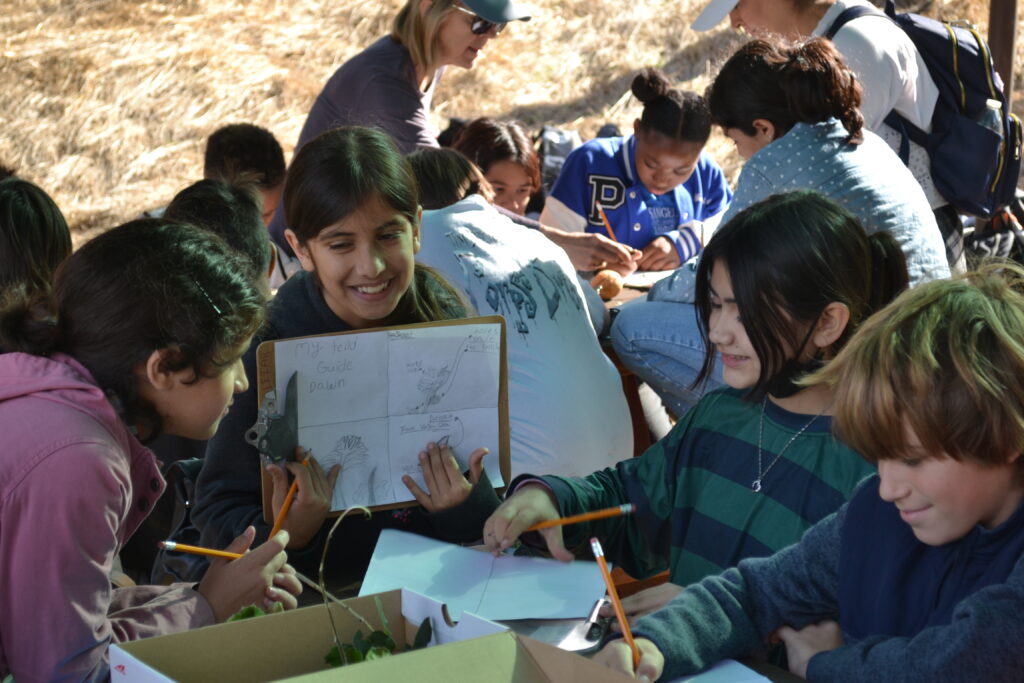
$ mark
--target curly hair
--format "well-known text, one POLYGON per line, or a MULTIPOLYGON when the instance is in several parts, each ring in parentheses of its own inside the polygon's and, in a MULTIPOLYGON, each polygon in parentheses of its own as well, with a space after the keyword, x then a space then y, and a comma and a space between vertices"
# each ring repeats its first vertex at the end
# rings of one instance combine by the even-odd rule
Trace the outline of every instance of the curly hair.
POLYGON ((696 93, 673 88, 664 73, 655 68, 645 68, 632 81, 631 88, 633 95, 644 105, 639 124, 640 130, 647 133, 656 132, 672 140, 704 144, 710 135, 711 119, 706 103, 702 97, 696 93))
POLYGON ((73 357, 89 370, 99 386, 120 403, 126 424, 143 427, 151 437, 160 431, 160 415, 140 397, 134 369, 158 350, 164 350, 164 368, 172 372, 191 368, 195 377, 216 376, 265 320, 265 298, 243 257, 218 237, 196 227, 162 219, 142 219, 116 227, 85 244, 57 269, 52 294, 13 302, 0 314, 0 345, 6 350, 48 355, 59 351, 73 357))

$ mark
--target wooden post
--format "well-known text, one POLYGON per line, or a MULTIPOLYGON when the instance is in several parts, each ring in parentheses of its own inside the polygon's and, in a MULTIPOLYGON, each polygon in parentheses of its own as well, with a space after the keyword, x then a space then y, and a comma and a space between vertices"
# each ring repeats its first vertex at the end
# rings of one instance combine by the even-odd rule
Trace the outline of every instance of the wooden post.
POLYGON ((1017 0, 990 0, 989 29, 989 43, 996 69, 1004 81, 1004 94, 1012 106, 1014 76, 1013 71, 1013 61, 1017 27, 1017 0))

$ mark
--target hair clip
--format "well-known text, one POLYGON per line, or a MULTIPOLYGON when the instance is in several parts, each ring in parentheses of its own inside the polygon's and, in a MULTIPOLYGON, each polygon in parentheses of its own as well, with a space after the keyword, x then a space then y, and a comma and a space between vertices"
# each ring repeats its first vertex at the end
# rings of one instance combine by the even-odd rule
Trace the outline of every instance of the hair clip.
POLYGON ((194 279, 193 281, 198 288, 214 310, 218 316, 222 315, 223 313, 220 308, 216 305, 210 296, 207 292, 198 281, 194 279))

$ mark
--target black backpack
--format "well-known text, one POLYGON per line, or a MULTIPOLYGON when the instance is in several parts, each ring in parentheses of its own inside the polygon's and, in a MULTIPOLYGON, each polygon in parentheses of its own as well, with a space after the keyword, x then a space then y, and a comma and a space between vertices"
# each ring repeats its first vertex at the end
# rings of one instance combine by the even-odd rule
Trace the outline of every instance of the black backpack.
POLYGON ((1022 135, 1020 119, 1011 113, 1002 90, 1004 85, 994 67, 988 45, 973 27, 943 22, 911 13, 896 14, 893 0, 887 0, 884 15, 874 8, 859 6, 848 8, 838 16, 824 36, 831 39, 844 24, 858 17, 871 14, 886 16, 897 24, 910 38, 921 55, 939 91, 939 96, 932 119, 932 133, 926 133, 893 110, 884 121, 903 135, 899 156, 906 163, 909 157, 909 138, 926 149, 930 156, 932 178, 938 191, 958 212, 988 218, 1014 200, 1020 170, 1022 135), (986 112, 986 102, 990 99, 1001 102, 1002 135, 997 134, 979 122, 986 112))

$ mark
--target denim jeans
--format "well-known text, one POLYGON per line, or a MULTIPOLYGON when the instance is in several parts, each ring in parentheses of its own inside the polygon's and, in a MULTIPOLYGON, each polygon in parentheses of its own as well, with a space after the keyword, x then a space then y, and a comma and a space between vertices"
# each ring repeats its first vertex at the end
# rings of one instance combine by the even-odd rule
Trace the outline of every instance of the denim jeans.
POLYGON ((721 362, 717 356, 712 374, 702 386, 692 389, 688 388, 699 373, 703 363, 704 349, 693 304, 638 299, 623 306, 613 323, 609 336, 615 351, 622 363, 655 390, 676 417, 680 417, 701 398, 704 393, 724 385, 721 362))

